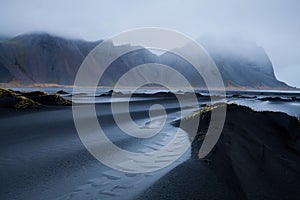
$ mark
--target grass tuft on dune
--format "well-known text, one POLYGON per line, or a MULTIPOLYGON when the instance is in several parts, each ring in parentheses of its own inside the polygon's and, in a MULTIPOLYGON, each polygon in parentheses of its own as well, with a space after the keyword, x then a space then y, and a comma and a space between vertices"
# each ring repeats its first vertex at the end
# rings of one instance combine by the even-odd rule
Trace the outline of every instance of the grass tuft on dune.
POLYGON ((202 108, 191 115, 186 117, 186 118, 183 119, 183 121, 187 121, 193 119, 194 119, 199 116, 199 118, 200 116, 202 120, 203 119, 205 115, 209 113, 213 110, 218 108, 226 106, 226 103, 215 103, 217 104, 209 105, 208 105, 203 108, 202 108))

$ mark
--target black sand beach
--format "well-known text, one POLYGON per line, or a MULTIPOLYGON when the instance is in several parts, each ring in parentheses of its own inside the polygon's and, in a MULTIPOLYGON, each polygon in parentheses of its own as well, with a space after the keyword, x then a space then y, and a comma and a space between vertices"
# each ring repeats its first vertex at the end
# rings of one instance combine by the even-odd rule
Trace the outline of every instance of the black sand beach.
MULTIPOLYGON (((188 151, 179 160, 169 167, 153 173, 132 175, 115 171, 102 164, 87 151, 78 136, 73 121, 72 110, 71 106, 49 104, 45 106, 40 102, 38 107, 34 108, 15 109, 14 107, 0 108, 0 117, 1 131, 0 135, 1 187, 0 199, 149 199, 298 199, 300 183, 299 171, 300 161, 300 127, 298 119, 283 113, 265 111, 258 112, 246 107, 233 104, 228 105, 226 123, 220 139, 212 152, 204 159, 198 159, 198 152, 204 135, 198 134, 188 151)), ((153 95, 137 95, 130 104, 132 117, 137 123, 147 125, 149 121, 148 111, 151 105, 158 103, 164 105, 168 114, 166 126, 161 134, 142 142, 120 132, 111 115, 110 103, 106 100, 107 96, 101 97, 95 108, 97 112, 98 120, 108 132, 111 140, 122 148, 134 151, 147 148, 152 150, 165 143, 171 139, 176 128, 180 109, 176 100, 165 94, 153 95)), ((209 108, 201 117, 199 134, 206 130, 210 117, 209 108)), ((191 105, 185 109, 187 118, 197 110, 191 105)), ((206 97, 199 96, 199 106, 204 107, 207 103, 206 97)), ((82 103, 75 106, 86 106, 82 103)), ((87 100, 85 95, 82 99, 87 100)))

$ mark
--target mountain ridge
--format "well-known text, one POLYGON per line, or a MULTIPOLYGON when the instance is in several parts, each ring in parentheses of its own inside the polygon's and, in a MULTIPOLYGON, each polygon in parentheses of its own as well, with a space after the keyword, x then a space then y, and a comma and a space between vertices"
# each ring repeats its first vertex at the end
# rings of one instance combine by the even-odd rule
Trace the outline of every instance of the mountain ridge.
MULTIPOLYGON (((46 33, 35 33, 21 35, 8 39, 0 41, 0 82, 6 84, 10 84, 14 83, 22 85, 45 84, 72 85, 75 79, 76 73, 84 59, 92 49, 102 42, 102 40, 91 42, 73 39, 68 39, 46 33)), ((271 61, 263 49, 257 46, 235 47, 235 51, 231 52, 227 49, 220 48, 220 43, 205 42, 205 40, 200 42, 209 53, 219 69, 226 87, 247 88, 276 88, 291 89, 292 87, 276 79, 271 61)), ((196 86, 201 87, 205 86, 203 79, 195 74, 191 66, 179 57, 175 57, 166 52, 159 56, 154 54, 145 48, 122 56, 114 61, 107 71, 106 78, 100 81, 100 86, 112 86, 121 76, 121 75, 135 66, 151 62, 165 64, 174 68, 182 73, 196 86)), ((122 47, 112 46, 116 51, 122 47)))

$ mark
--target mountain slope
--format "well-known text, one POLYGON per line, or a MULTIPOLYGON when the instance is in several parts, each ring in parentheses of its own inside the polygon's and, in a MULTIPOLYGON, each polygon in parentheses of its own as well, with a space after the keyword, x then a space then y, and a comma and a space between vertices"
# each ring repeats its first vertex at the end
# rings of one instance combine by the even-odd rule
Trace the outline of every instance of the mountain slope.
POLYGON ((71 84, 81 63, 85 57, 99 42, 89 42, 70 40, 52 36, 48 34, 34 34, 30 35, 23 35, 0 43, 0 61, 10 73, 14 80, 24 84, 37 83, 35 82, 46 83, 71 84))

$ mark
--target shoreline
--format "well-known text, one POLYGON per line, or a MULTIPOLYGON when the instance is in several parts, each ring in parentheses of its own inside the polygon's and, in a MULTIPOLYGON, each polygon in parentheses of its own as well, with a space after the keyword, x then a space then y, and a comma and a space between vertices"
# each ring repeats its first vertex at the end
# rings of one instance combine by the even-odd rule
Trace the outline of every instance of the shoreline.
MULTIPOLYGON (((38 83, 30 84, 10 83, 0 83, 0 88, 51 88, 81 88, 96 89, 94 88, 101 89, 112 89, 115 87, 109 86, 100 86, 94 87, 96 86, 91 86, 81 87, 73 85, 63 85, 52 83, 38 83)), ((291 86, 287 88, 285 87, 272 88, 268 87, 258 87, 260 88, 246 87, 242 86, 240 87, 225 87, 226 92, 227 91, 300 91, 300 88, 294 87, 291 86)), ((141 87, 141 89, 149 89, 153 90, 158 89, 166 89, 162 87, 150 86, 143 86, 145 87, 141 87)), ((193 87, 194 89, 207 91, 207 87, 193 87)), ((124 87, 117 88, 120 89, 125 90, 128 89, 129 90, 133 88, 129 87, 124 86, 124 87)), ((215 90, 220 90, 216 88, 215 90)))

